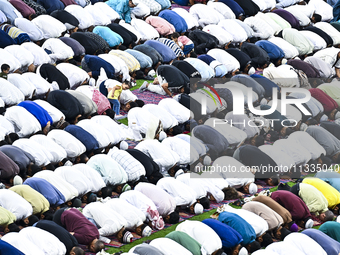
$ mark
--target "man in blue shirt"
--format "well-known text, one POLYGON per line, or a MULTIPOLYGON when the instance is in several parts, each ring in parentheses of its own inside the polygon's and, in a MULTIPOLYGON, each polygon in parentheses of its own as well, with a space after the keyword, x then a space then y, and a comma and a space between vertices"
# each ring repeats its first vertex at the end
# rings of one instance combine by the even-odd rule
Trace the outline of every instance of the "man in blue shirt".
POLYGON ((122 37, 118 34, 114 32, 108 27, 100 26, 96 26, 93 30, 92 32, 99 35, 100 36, 109 44, 109 46, 113 48, 119 46, 124 42, 122 37))
POLYGON ((139 1, 137 0, 111 0, 104 2, 113 9, 119 14, 121 19, 122 19, 127 23, 131 23, 131 8, 135 7, 138 5, 139 1))
POLYGON ((49 14, 56 10, 63 10, 65 7, 63 3, 59 0, 37 0, 37 3, 43 6, 46 10, 47 14, 49 14))
POLYGON ((5 255, 24 255, 24 253, 23 253, 19 250, 10 244, 0 239, 0 254, 5 255))
POLYGON ((266 40, 262 40, 258 41, 254 44, 260 47, 267 52, 271 62, 273 62, 276 66, 281 65, 281 62, 285 55, 285 54, 281 48, 271 42, 270 42, 266 40))
POLYGON ((96 150, 99 149, 99 145, 97 140, 88 132, 82 128, 78 126, 74 125, 68 125, 64 130, 71 134, 72 135, 80 141, 86 148, 86 152, 91 154, 92 153, 96 150))
POLYGON ((144 44, 152 47, 153 48, 162 56, 164 63, 169 63, 176 58, 176 56, 175 54, 169 47, 162 43, 156 40, 149 40, 144 43, 144 44))
POLYGON ((100 74, 100 69, 103 67, 109 79, 114 79, 115 77, 115 70, 113 66, 109 63, 101 58, 97 56, 89 55, 85 55, 82 59, 81 64, 82 68, 86 71, 87 71, 90 76, 96 79, 97 79, 100 74))

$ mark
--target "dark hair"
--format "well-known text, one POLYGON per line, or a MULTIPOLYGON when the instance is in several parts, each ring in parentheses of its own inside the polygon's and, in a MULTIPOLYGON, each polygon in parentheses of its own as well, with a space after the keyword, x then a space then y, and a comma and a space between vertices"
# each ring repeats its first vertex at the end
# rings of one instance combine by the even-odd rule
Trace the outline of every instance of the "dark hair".
POLYGON ((315 22, 320 22, 322 20, 322 16, 318 14, 313 14, 313 15, 315 22))
POLYGON ((183 132, 182 128, 178 125, 177 125, 173 127, 172 128, 172 135, 174 136, 180 134, 184 133, 183 132))
POLYGON ((137 103, 135 102, 131 102, 129 103, 130 105, 130 109, 134 108, 135 107, 139 107, 137 103))
POLYGON ((114 119, 115 115, 115 112, 111 109, 107 109, 105 112, 107 116, 108 116, 112 119, 114 119))
POLYGON ((49 210, 43 213, 45 221, 46 220, 53 220, 53 218, 54 212, 51 210, 49 210))
POLYGON ((6 108, 4 107, 0 107, 0 114, 4 113, 6 110, 6 108))
POLYGON ((32 215, 28 217, 29 222, 28 225, 29 226, 33 226, 37 221, 38 223, 39 219, 36 215, 32 215))
POLYGON ((264 137, 261 135, 257 135, 255 138, 255 146, 258 147, 262 145, 264 145, 264 137))
POLYGON ((51 163, 47 165, 44 167, 48 170, 50 170, 54 171, 55 169, 55 168, 51 163))
POLYGON ((259 242, 255 241, 253 241, 250 245, 249 251, 251 252, 249 253, 252 253, 262 248, 261 247, 261 246, 259 242))
POLYGON ((288 136, 294 132, 294 130, 288 127, 286 130, 286 136, 288 136))
POLYGON ((177 32, 175 32, 169 35, 171 36, 169 37, 173 38, 177 38, 181 35, 177 32))
POLYGON ((102 194, 102 198, 111 197, 112 195, 112 191, 114 190, 110 187, 105 187, 101 189, 102 194))
POLYGON ((327 165, 327 169, 328 168, 331 166, 332 162, 332 161, 329 157, 325 156, 322 154, 320 157, 320 158, 322 161, 322 163, 327 165))
POLYGON ((97 195, 93 193, 90 193, 88 194, 87 203, 96 202, 97 200, 97 195))
POLYGON ((171 224, 175 224, 179 222, 179 217, 180 219, 179 213, 176 211, 175 211, 169 214, 170 219, 169 217, 169 223, 171 224))
POLYGON ((280 177, 279 177, 276 175, 270 177, 272 180, 273 185, 275 186, 279 185, 280 181, 280 177))
POLYGON ((1 70, 2 72, 7 70, 11 68, 10 67, 8 64, 2 64, 1 66, 1 70))
POLYGON ((11 133, 5 136, 5 141, 9 144, 11 145, 14 141, 18 140, 19 138, 18 134, 14 133, 11 133))
POLYGON ((14 223, 12 223, 8 225, 9 232, 19 232, 20 230, 19 226, 14 223))
POLYGON ((82 203, 82 201, 80 199, 76 197, 76 199, 75 197, 72 201, 72 207, 81 207, 82 203))
POLYGON ((327 221, 333 221, 334 217, 334 213, 332 211, 328 210, 325 212, 325 221, 324 219, 325 223, 327 221))
POLYGON ((94 252, 96 253, 100 251, 105 248, 105 246, 104 242, 103 242, 99 240, 97 240, 97 241, 94 245, 94 252))
POLYGON ((41 171, 42 170, 41 167, 37 166, 39 165, 34 164, 33 163, 30 167, 32 174, 32 176, 36 173, 41 171))
POLYGON ((75 254, 76 255, 85 255, 85 251, 81 248, 79 246, 75 246, 72 250, 75 254))
POLYGON ((201 198, 199 199, 199 203, 203 206, 204 209, 209 209, 210 207, 210 200, 206 197, 201 198))
POLYGON ((291 231, 287 230, 289 229, 283 228, 281 230, 281 240, 285 240, 283 239, 290 234, 291 234, 291 231))
POLYGON ((270 234, 268 233, 267 233, 263 235, 262 238, 263 240, 261 244, 262 247, 266 247, 272 243, 273 243, 273 240, 270 234))
POLYGON ((197 54, 193 51, 190 52, 190 57, 193 58, 197 58, 197 54))
POLYGON ((273 142, 274 142, 279 139, 279 133, 275 131, 271 130, 266 134, 268 135, 269 133, 270 137, 270 141, 273 142))
POLYGON ((227 187, 221 190, 224 192, 224 200, 230 200, 239 198, 239 195, 236 189, 232 187, 228 186, 230 187, 227 187))
POLYGON ((145 104, 143 100, 141 100, 137 99, 136 101, 135 99, 135 103, 139 106, 137 107, 143 107, 145 104))
POLYGON ((79 164, 80 163, 86 163, 87 161, 85 160, 89 158, 88 157, 86 153, 84 153, 79 156, 80 160, 79 164))

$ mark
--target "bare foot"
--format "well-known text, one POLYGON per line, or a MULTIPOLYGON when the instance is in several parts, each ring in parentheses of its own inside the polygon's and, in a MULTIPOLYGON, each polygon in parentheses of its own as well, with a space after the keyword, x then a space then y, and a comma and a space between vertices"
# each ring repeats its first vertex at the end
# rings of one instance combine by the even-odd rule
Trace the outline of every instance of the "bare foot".
POLYGON ((51 124, 49 120, 48 122, 44 128, 43 131, 43 132, 46 136, 47 134, 50 130, 50 128, 51 124))

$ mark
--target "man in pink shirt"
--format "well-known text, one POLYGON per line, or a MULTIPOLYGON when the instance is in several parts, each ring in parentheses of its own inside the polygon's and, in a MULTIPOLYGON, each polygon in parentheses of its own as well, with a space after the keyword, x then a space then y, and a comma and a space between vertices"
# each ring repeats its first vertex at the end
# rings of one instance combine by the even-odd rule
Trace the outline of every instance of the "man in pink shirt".
POLYGON ((175 32, 175 27, 170 23, 166 20, 160 17, 156 16, 149 16, 145 21, 156 29, 160 35, 165 36, 166 36, 175 32))

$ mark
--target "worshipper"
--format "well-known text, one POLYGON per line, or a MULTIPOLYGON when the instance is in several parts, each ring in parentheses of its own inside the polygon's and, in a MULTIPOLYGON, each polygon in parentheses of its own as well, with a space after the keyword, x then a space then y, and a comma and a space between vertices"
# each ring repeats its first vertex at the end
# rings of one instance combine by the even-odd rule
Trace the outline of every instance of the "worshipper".
POLYGON ((322 121, 320 125, 320 126, 324 128, 331 133, 338 139, 340 139, 340 136, 338 132, 339 132, 339 125, 333 122, 327 121, 322 121))
POLYGON ((216 232, 211 228, 207 225, 203 223, 198 221, 186 220, 178 225, 177 224, 176 231, 180 231, 185 233, 187 234, 198 242, 201 246, 201 252, 205 254, 219 254, 221 251, 222 246, 222 242, 220 238, 216 232), (202 233, 206 233, 203 236, 202 233))
POLYGON ((159 249, 146 243, 142 243, 142 244, 137 245, 133 247, 132 247, 129 251, 130 254, 131 252, 135 254, 143 255, 154 254, 163 254, 159 249))
MULTIPOLYGON (((70 89, 76 89, 78 86, 86 84, 89 80, 89 76, 85 71, 78 67, 69 63, 61 63, 56 66, 58 70, 62 72, 67 78, 69 82, 70 86, 70 89)), ((89 103, 85 105, 91 104, 87 100, 80 96, 82 95, 78 93, 73 93, 74 91, 70 93, 75 96, 79 101, 81 101, 82 105, 84 105, 84 100, 89 103)), ((85 114, 89 114, 87 110, 85 114)), ((71 90, 67 90, 68 93, 71 90)))
POLYGON ((337 190, 340 191, 340 187, 338 179, 336 178, 340 177, 336 174, 339 174, 330 170, 326 170, 328 171, 321 171, 316 173, 315 177, 320 179, 324 181, 329 184, 337 190))
POLYGON ((161 251, 163 255, 169 255, 173 252, 175 252, 181 254, 187 255, 191 254, 191 252, 176 242, 170 239, 161 237, 161 238, 154 239, 154 240, 150 242, 150 245, 155 247, 161 251))
POLYGON ((105 2, 108 6, 115 10, 120 16, 120 19, 122 19, 127 23, 131 23, 131 8, 136 7, 139 3, 139 1, 132 0, 120 2, 115 0, 110 0, 105 2))
POLYGON ((318 86, 319 90, 320 89, 333 99, 333 100, 337 102, 338 106, 340 103, 340 90, 338 84, 337 84, 334 82, 330 83, 324 83, 318 86))
POLYGON ((66 120, 67 121, 74 124, 78 122, 78 118, 80 118, 84 113, 83 107, 82 106, 78 100, 73 96, 65 91, 59 90, 55 90, 57 91, 52 91, 48 94, 47 101, 49 103, 60 110, 65 116, 66 120))
POLYGON ((127 149, 129 150, 125 150, 136 159, 144 166, 146 173, 146 177, 150 183, 156 184, 160 178, 163 178, 163 176, 160 172, 159 167, 159 165, 154 162, 151 158, 142 152, 136 149, 127 149))
POLYGON ((189 144, 181 139, 176 137, 166 137, 162 142, 166 147, 171 149, 171 150, 179 155, 179 159, 178 164, 179 164, 183 167, 185 167, 194 162, 199 158, 198 152, 194 150, 196 149, 191 150, 190 144, 189 144), (187 154, 188 151, 191 151, 190 155, 187 154))
MULTIPOLYGON (((37 66, 41 66, 39 65, 50 63, 51 60, 47 53, 40 47, 36 44, 31 42, 25 42, 20 46, 30 52, 33 56, 34 57, 33 64, 33 65, 37 66)), ((33 66, 31 65, 30 66, 33 70, 33 66)), ((25 75, 27 75, 27 73, 22 74, 25 75)))
POLYGON ((319 78, 320 76, 320 74, 318 70, 313 66, 304 61, 296 59, 292 59, 287 61, 287 64, 292 66, 296 69, 301 70, 306 74, 308 78, 319 78))
POLYGON ((153 63, 151 58, 147 55, 139 51, 131 49, 127 49, 126 52, 130 54, 135 58, 137 59, 140 65, 140 71, 144 72, 143 73, 143 78, 152 78, 147 76, 152 67, 153 63))
POLYGON ((340 249, 339 242, 338 242, 330 237, 326 234, 319 230, 313 229, 307 229, 301 232, 304 234, 308 236, 314 240, 316 242, 324 249, 327 254, 332 255, 334 254, 335 255, 339 253, 340 249))
POLYGON ((41 255, 45 254, 42 250, 28 239, 25 237, 24 237, 18 233, 12 233, 14 232, 6 234, 3 238, 2 236, 2 240, 9 243, 19 250, 25 254, 29 255, 38 254, 36 255, 41 255))
POLYGON ((112 48, 120 46, 123 42, 123 38, 118 34, 112 31, 110 28, 102 26, 96 26, 93 30, 92 32, 101 36, 109 45, 112 48))
POLYGON ((85 49, 85 53, 88 54, 93 55, 97 55, 101 53, 109 50, 108 46, 105 40, 103 39, 101 40, 104 40, 105 44, 98 43, 95 37, 91 35, 94 33, 75 32, 70 35, 70 38, 75 40, 85 49))
POLYGON ((244 52, 251 58, 252 64, 255 68, 259 68, 261 69, 265 68, 268 64, 270 60, 269 54, 263 49, 259 46, 255 44, 256 45, 247 42, 243 42, 240 49, 244 52))
POLYGON ((33 64, 34 60, 34 56, 27 50, 25 48, 18 45, 11 45, 4 48, 8 51, 19 61, 21 66, 20 65, 19 71, 26 72, 31 64, 33 64))
POLYGON ((92 223, 78 210, 74 208, 64 208, 60 213, 56 213, 53 221, 57 223, 60 222, 64 226, 66 230, 72 234, 78 242, 80 244, 87 245, 88 249, 92 252, 96 253, 104 249, 104 245, 103 241, 99 241, 100 235, 96 226, 92 223))
POLYGON ((294 246, 304 253, 311 253, 320 254, 326 255, 327 253, 325 251, 318 243, 308 236, 301 233, 292 233, 284 239, 284 243, 290 244, 294 246))
MULTIPOLYGON (((30 186, 32 188, 37 191, 45 197, 51 206, 57 206, 62 204, 65 203, 65 198, 63 195, 57 188, 47 181, 43 179, 35 177, 30 177, 25 180, 23 184, 26 185, 30 186)), ((34 175, 34 174, 35 173, 31 174, 34 175)))
POLYGON ((171 39, 163 38, 158 38, 157 40, 169 47, 175 54, 177 58, 184 57, 185 55, 180 46, 175 42, 171 39))
POLYGON ((64 23, 68 31, 70 31, 70 33, 76 32, 78 30, 79 22, 77 18, 75 17, 70 13, 64 10, 55 10, 49 14, 51 15, 51 16, 57 19, 63 23, 64 23))
POLYGON ((47 52, 49 53, 49 56, 52 64, 61 62, 68 61, 73 58, 73 52, 72 48, 65 44, 64 42, 57 38, 49 38, 43 43, 41 47, 47 52))
MULTIPOLYGON (((100 54, 98 56, 109 63, 113 66, 115 71, 116 79, 117 80, 121 82, 125 81, 129 81, 131 80, 130 71, 128 66, 126 62, 121 58, 115 55, 111 54, 100 54)), ((105 83, 112 83, 112 81, 107 81, 107 77, 105 72, 103 70, 105 69, 101 69, 101 72, 97 81, 97 84, 101 85, 102 81, 105 81, 105 83)), ((101 90, 101 92, 105 94, 108 93, 101 90)))
POLYGON ((177 211, 176 210, 176 204, 177 206, 175 199, 165 191, 157 185, 146 183, 141 182, 135 186, 134 190, 136 190, 140 192, 152 200, 156 206, 159 213, 163 218, 166 223, 174 224, 178 222, 179 220, 179 215, 177 211))
POLYGON ((42 40, 44 38, 43 33, 34 23, 27 19, 23 18, 17 18, 16 20, 15 18, 14 25, 17 27, 28 34, 31 40, 31 41, 38 42, 42 40))
POLYGON ((36 15, 38 16, 44 14, 46 14, 46 9, 40 4, 39 4, 36 2, 32 0, 24 0, 21 2, 23 2, 33 9, 34 10, 36 15))
POLYGON ((18 18, 22 18, 22 16, 20 12, 9 2, 7 1, 1 0, 0 3, 0 7, 1 11, 5 14, 7 18, 10 22, 12 24, 13 24, 15 19, 18 18))
POLYGON ((190 236, 184 232, 180 231, 173 231, 168 234, 165 237, 170 239, 176 242, 181 245, 188 250, 194 255, 200 255, 201 253, 201 245, 194 239, 190 236))
POLYGON ((149 24, 153 26, 161 36, 166 36, 175 32, 176 31, 174 26, 166 20, 160 17, 156 16, 148 16, 145 21, 149 24))
POLYGON ((145 83, 138 89, 142 92, 146 90, 150 90, 152 92, 163 95, 168 95, 171 97, 173 97, 171 90, 178 90, 180 91, 181 89, 185 90, 189 85, 189 79, 185 74, 175 67, 171 65, 162 65, 157 68, 157 77, 154 79, 153 84, 145 83))
MULTIPOLYGON (((228 71, 227 67, 223 65, 223 64, 216 60, 212 57, 206 54, 203 54, 197 57, 197 58, 203 61, 207 64, 212 68, 213 68, 215 73, 215 77, 222 78, 226 76, 228 72, 228 71)), ((231 107, 229 103, 227 106, 228 107, 229 105, 229 109, 231 107)), ((201 77, 197 77, 198 80, 201 77)), ((224 100, 226 99, 224 98, 223 98, 224 100)))
POLYGON ((160 12, 158 16, 166 20, 175 27, 176 32, 181 33, 185 33, 188 28, 188 27, 184 19, 179 15, 177 13, 170 10, 164 10, 160 12))
POLYGON ((113 210, 125 219, 126 221, 125 229, 132 231, 135 231, 137 235, 144 237, 150 235, 152 231, 152 229, 143 222, 146 221, 146 217, 142 211, 129 203, 126 201, 122 199, 117 198, 113 198, 106 202, 105 201, 105 206, 106 206, 113 210))
POLYGON ((9 2, 21 13, 23 17, 28 19, 32 19, 32 15, 36 14, 35 10, 33 9, 24 2, 17 0, 10 0, 9 2))
MULTIPOLYGON (((15 226, 16 217, 13 213, 2 207, 0 207, 0 213, 2 217, 1 218, 0 225, 4 230, 5 233, 9 231, 10 228, 12 228, 12 226, 15 226), (13 224, 15 225, 12 225, 13 224)), ((2 253, 2 250, 1 251, 2 253)))
MULTIPOLYGON (((83 214, 87 219, 91 219, 95 222, 98 227, 98 232, 101 237, 105 237, 113 235, 116 235, 119 241, 125 243, 130 243, 133 237, 131 233, 125 229, 127 223, 124 217, 117 213, 109 207, 104 204, 100 202, 94 202, 86 205, 83 209, 83 214)), ((109 243, 110 239, 107 239, 106 243, 109 243)))
MULTIPOLYGON (((264 97, 265 91, 263 87, 256 81, 247 75, 245 74, 237 74, 231 78, 231 81, 239 82, 247 87, 251 87, 254 92, 258 95, 259 101, 264 97)), ((245 64, 247 65, 242 64, 240 68, 242 71, 243 69, 243 73, 247 73, 249 74, 253 72, 254 71, 254 67, 250 67, 252 66, 245 64)), ((242 61, 240 60, 239 60, 240 62, 242 61)))
POLYGON ((218 39, 214 36, 210 34, 200 30, 192 30, 194 31, 189 32, 188 38, 194 43, 194 50, 196 54, 205 54, 208 50, 216 48, 216 47, 219 43, 218 39))
MULTIPOLYGON (((148 40, 151 40, 159 38, 159 34, 156 29, 147 23, 143 20, 139 19, 132 19, 131 24, 134 30, 135 29, 140 35, 140 42, 144 42, 148 40)), ((156 1, 152 1, 149 3, 154 4, 156 4, 156 9, 158 4, 159 7, 159 5, 156 1)))
POLYGON ((329 64, 333 67, 335 67, 336 74, 339 78, 340 73, 338 65, 338 60, 340 55, 339 50, 333 47, 329 48, 327 48, 319 51, 314 54, 313 56, 319 58, 329 64))
POLYGON ((61 22, 53 17, 48 15, 39 15, 41 16, 35 17, 32 21, 32 23, 38 27, 42 32, 44 36, 44 38, 57 38, 61 36, 67 29, 65 25, 61 22))
POLYGON ((32 215, 33 211, 31 204, 22 197, 13 191, 8 189, 0 189, 0 197, 1 199, 0 206, 6 209, 11 212, 15 215, 17 221, 23 220, 26 224, 28 221, 28 217, 32 215))
POLYGON ((151 225, 149 226, 153 228, 153 229, 160 230, 164 228, 164 221, 162 217, 163 216, 160 216, 156 206, 152 201, 152 200, 140 192, 136 190, 130 190, 126 192, 125 192, 120 195, 120 199, 122 199, 141 210, 145 215, 146 218, 151 225))
POLYGON ((110 23, 112 24, 107 25, 110 29, 118 34, 123 38, 123 43, 121 44, 125 46, 128 48, 133 48, 135 45, 136 40, 137 42, 137 36, 133 33, 121 25, 114 23, 110 23))
POLYGON ((82 59, 81 64, 83 69, 88 72, 89 76, 98 79, 98 78, 100 74, 100 69, 102 68, 104 69, 106 73, 108 78, 113 79, 115 78, 115 72, 113 66, 104 60, 96 56, 85 55, 82 59))
POLYGON ((176 58, 176 55, 174 51, 168 46, 159 41, 155 40, 149 40, 144 43, 144 44, 150 46, 156 50, 162 57, 163 58, 163 62, 167 64, 172 63, 170 62, 176 58))
POLYGON ((199 73, 201 77, 201 80, 202 82, 207 81, 214 77, 215 75, 215 74, 214 70, 203 61, 197 58, 187 58, 183 61, 185 61, 192 65, 199 73))
MULTIPOLYGON (((276 66, 280 65, 283 58, 284 56, 285 58, 285 53, 280 47, 269 41, 264 40, 260 40, 255 43, 255 45, 260 47, 261 48, 266 51, 269 57, 271 62, 273 62, 276 66)), ((241 49, 242 51, 242 46, 241 49)))
POLYGON ((2 41, 1 39, 0 44, 1 48, 4 48, 10 45, 16 44, 14 40, 15 39, 13 39, 4 31, 0 29, 0 34, 2 38, 2 41))
POLYGON ((65 43, 67 45, 72 48, 74 54, 73 58, 75 58, 73 59, 79 62, 80 60, 81 62, 80 57, 81 55, 85 55, 85 48, 76 40, 70 37, 60 37, 59 39, 65 43))
MULTIPOLYGON (((203 31, 213 35, 219 40, 219 44, 218 46, 222 47, 226 47, 232 40, 233 42, 233 38, 232 34, 231 34, 218 25, 211 24, 206 26, 203 29, 203 31)), ((214 3, 216 2, 212 2, 210 3, 214 3)))
POLYGON ((36 227, 46 231, 50 233, 59 239, 59 241, 63 243, 65 245, 66 249, 66 254, 76 254, 77 250, 79 252, 84 251, 78 246, 78 242, 76 238, 64 228, 53 221, 49 220, 39 220, 35 226, 36 227))
POLYGON ((317 88, 313 88, 309 89, 309 93, 310 92, 312 97, 316 99, 317 101, 321 103, 324 109, 325 114, 331 115, 329 114, 334 113, 335 113, 338 106, 337 102, 334 100, 324 92, 321 90, 317 88))
POLYGON ((152 66, 156 71, 159 65, 163 62, 163 58, 162 57, 155 49, 150 46, 142 44, 135 46, 133 49, 141 52, 148 56, 152 59, 152 66))
POLYGON ((225 18, 216 10, 209 5, 205 5, 201 4, 197 3, 199 4, 195 4, 190 8, 189 12, 197 21, 200 27, 204 28, 205 26, 213 24, 218 24, 220 20, 221 21, 225 18), (211 13, 211 16, 206 14, 211 13))
POLYGON ((339 223, 336 221, 329 221, 324 223, 320 226, 319 231, 323 232, 324 233, 336 241, 338 241, 338 243, 340 239, 339 234, 340 223, 339 223))
MULTIPOLYGON (((1 163, 0 168, 0 172, 3 180, 4 179, 11 179, 17 175, 18 175, 20 171, 19 167, 14 160, 12 160, 10 156, 6 156, 8 155, 1 149, 0 152, 1 163)), ((2 146, 0 147, 0 148, 4 147, 2 146)), ((13 146, 13 147, 17 148, 14 146, 13 146)), ((19 148, 18 150, 20 150, 19 148)))
POLYGON ((21 251, 10 244, 9 243, 2 240, 0 240, 0 248, 1 246, 0 250, 2 254, 7 255, 24 255, 23 251, 22 253, 21 251))
POLYGON ((309 228, 313 227, 313 220, 311 219, 311 215, 309 210, 307 206, 299 197, 292 193, 288 191, 283 190, 279 190, 277 191, 276 191, 271 194, 271 198, 284 207, 290 212, 292 216, 292 220, 294 220, 300 227, 309 228))

